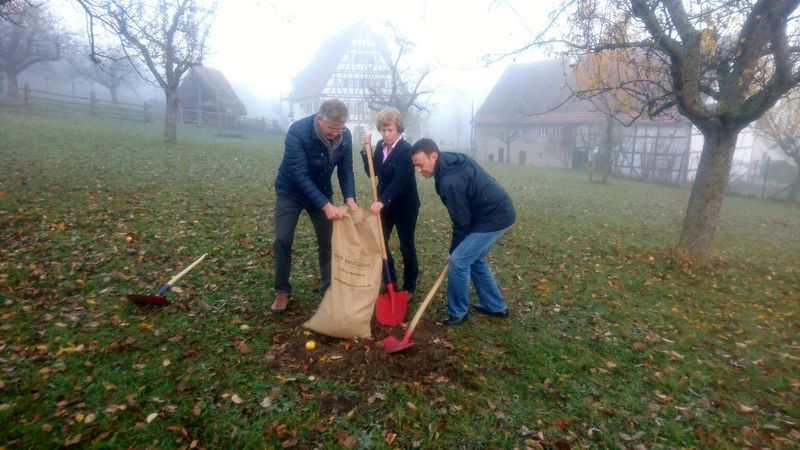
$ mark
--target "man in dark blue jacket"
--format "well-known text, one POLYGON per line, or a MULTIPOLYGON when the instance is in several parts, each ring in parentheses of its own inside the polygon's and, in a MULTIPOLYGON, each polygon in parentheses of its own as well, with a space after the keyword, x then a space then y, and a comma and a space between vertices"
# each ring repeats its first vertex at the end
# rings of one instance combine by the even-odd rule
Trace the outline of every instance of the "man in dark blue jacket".
POLYGON ((356 209, 352 154, 352 135, 345 125, 348 115, 347 106, 339 100, 327 100, 321 105, 318 113, 294 122, 290 127, 285 138, 285 153, 274 185, 276 190, 274 258, 275 266, 275 299, 271 307, 274 314, 286 310, 292 287, 289 281, 291 268, 291 254, 295 229, 300 215, 305 210, 308 214, 314 227, 317 240, 321 282, 320 291, 324 294, 331 282, 331 251, 332 221, 343 218, 343 211, 333 204, 332 174, 335 167, 344 200, 350 208, 356 209))
POLYGON ((419 173, 427 178, 434 177, 436 191, 447 209, 452 222, 452 236, 450 248, 447 295, 448 305, 448 316, 441 322, 446 325, 458 325, 468 318, 470 279, 475 286, 479 303, 471 308, 477 312, 495 317, 508 317, 508 308, 488 264, 487 256, 494 244, 515 221, 516 215, 510 196, 496 181, 471 158, 463 154, 448 152, 441 153, 436 143, 432 139, 422 138, 414 144, 411 151, 412 162, 419 173))

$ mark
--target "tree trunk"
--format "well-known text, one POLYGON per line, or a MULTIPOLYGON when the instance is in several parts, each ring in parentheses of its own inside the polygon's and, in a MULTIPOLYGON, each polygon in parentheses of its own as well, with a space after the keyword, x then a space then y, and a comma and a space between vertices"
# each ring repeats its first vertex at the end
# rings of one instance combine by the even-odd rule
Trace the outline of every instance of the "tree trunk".
POLYGON ((605 140, 601 154, 599 155, 598 162, 600 167, 602 178, 602 183, 607 184, 610 170, 611 151, 614 141, 614 120, 612 116, 606 115, 605 120, 605 140))
POLYGON ((698 168, 687 208, 681 235, 677 248, 678 255, 689 260, 702 263, 709 259, 711 255, 712 245, 716 230, 723 200, 727 190, 732 162, 739 131, 735 130, 717 130, 704 134, 704 143, 698 168))
POLYGON ((10 97, 16 97, 19 95, 18 80, 18 73, 12 73, 6 72, 7 79, 8 95, 10 97))
POLYGON ((112 104, 117 105, 119 102, 118 94, 118 90, 116 85, 111 85, 109 88, 111 99, 112 104))
POLYGON ((790 187, 786 198, 790 201, 796 201, 800 195, 800 164, 798 167, 798 172, 790 187))
POLYGON ((164 138, 164 142, 170 144, 177 143, 177 113, 179 100, 177 94, 177 89, 166 87, 165 92, 166 102, 164 138))

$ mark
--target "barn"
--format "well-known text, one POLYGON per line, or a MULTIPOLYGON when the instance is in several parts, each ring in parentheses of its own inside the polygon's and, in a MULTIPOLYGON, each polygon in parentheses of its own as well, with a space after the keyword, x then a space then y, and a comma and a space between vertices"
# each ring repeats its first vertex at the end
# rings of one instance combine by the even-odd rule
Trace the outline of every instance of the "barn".
POLYGON ((222 72, 212 68, 198 66, 192 68, 184 78, 179 86, 178 91, 181 107, 180 111, 182 123, 191 123, 203 126, 234 127, 241 117, 247 116, 247 110, 222 72))

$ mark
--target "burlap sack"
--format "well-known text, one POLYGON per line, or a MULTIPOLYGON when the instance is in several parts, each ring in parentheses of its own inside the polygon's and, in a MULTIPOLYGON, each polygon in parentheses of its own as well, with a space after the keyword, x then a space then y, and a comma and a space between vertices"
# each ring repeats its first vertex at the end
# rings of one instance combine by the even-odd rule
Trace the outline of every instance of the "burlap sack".
POLYGON ((378 217, 362 209, 347 211, 343 219, 335 221, 333 225, 332 248, 332 277, 331 284, 313 317, 304 324, 305 327, 318 333, 339 338, 371 338, 370 324, 380 287, 382 264, 382 258, 379 245, 378 217))

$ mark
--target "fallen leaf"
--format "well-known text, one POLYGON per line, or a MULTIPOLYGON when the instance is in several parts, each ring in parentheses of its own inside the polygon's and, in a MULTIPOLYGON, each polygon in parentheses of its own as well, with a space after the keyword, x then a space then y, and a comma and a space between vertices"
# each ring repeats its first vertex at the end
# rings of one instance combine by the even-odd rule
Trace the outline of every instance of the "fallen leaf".
POLYGON ((78 434, 67 438, 64 442, 64 446, 68 447, 69 446, 75 445, 81 442, 82 437, 81 434, 78 434))
POLYGON ((166 428, 169 432, 170 431, 178 432, 184 436, 182 437, 188 437, 188 432, 184 427, 176 425, 171 425, 166 428))
POLYGON ((334 436, 340 445, 348 449, 352 449, 356 447, 358 441, 352 436, 344 431, 339 431, 335 433, 334 432, 334 436))
POLYGON ((252 351, 244 340, 240 340, 236 342, 235 346, 236 350, 243 354, 246 354, 251 352, 252 351))
POLYGON ((146 419, 146 423, 150 423, 155 419, 158 417, 158 413, 156 412, 149 414, 146 419))
POLYGON ((162 362, 162 366, 165 367, 169 366, 171 363, 172 362, 168 359, 164 359, 162 362))
POLYGON ((243 401, 237 394, 233 394, 231 397, 231 401, 232 401, 237 404, 242 404, 243 402, 243 401))
POLYGON ((527 448, 529 448, 533 450, 544 450, 544 448, 540 442, 532 439, 526 439, 524 442, 527 448))
POLYGON ((266 408, 270 408, 273 400, 279 396, 281 392, 281 390, 277 388, 273 388, 269 395, 263 399, 261 403, 262 407, 266 408))

